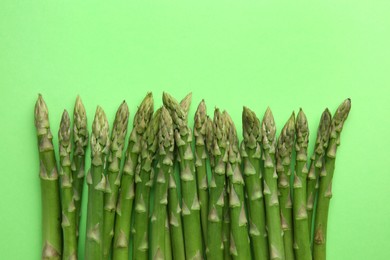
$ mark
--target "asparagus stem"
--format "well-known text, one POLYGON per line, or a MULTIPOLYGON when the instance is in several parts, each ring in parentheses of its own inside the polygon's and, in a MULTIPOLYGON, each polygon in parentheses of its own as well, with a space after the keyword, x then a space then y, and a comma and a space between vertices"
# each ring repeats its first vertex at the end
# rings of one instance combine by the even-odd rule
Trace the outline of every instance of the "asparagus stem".
POLYGON ((152 259, 165 259, 167 253, 166 250, 166 230, 167 214, 168 192, 168 184, 170 175, 173 171, 173 155, 174 147, 173 124, 168 111, 163 106, 160 118, 158 138, 159 148, 159 159, 157 165, 157 169, 158 171, 155 183, 154 203, 153 214, 151 218, 151 253, 152 259))
POLYGON ((286 260, 294 260, 294 252, 293 247, 294 243, 293 232, 292 204, 290 183, 291 169, 291 159, 295 136, 295 115, 293 112, 291 116, 284 126, 278 140, 276 154, 276 169, 278 176, 279 201, 281 218, 282 228, 284 234, 283 239, 284 243, 285 257, 286 260))
POLYGON ((226 172, 228 179, 230 189, 229 200, 231 228, 230 245, 230 252, 234 259, 251 259, 250 239, 248 233, 248 223, 245 209, 244 186, 244 182, 240 166, 241 160, 239 152, 238 138, 234 124, 229 115, 224 111, 224 117, 229 127, 229 139, 228 160, 226 172))
POLYGON ((169 224, 168 216, 168 212, 166 212, 166 218, 165 229, 164 234, 165 232, 165 260, 172 260, 173 258, 172 251, 171 238, 169 224))
POLYGON ((121 175, 121 181, 118 199, 116 208, 115 225, 115 230, 114 234, 112 260, 129 260, 129 251, 130 231, 133 208, 133 201, 135 196, 134 177, 135 173, 140 171, 140 166, 137 166, 139 154, 141 153, 141 146, 142 134, 144 133, 153 113, 153 100, 152 93, 148 93, 139 107, 134 117, 133 124, 133 128, 130 135, 126 152, 125 160, 121 175))
POLYGON ((302 109, 301 108, 297 116, 296 125, 296 159, 294 179, 293 190, 294 190, 293 205, 294 230, 295 252, 296 259, 308 260, 312 259, 309 234, 307 210, 306 209, 306 186, 308 172, 307 165, 307 152, 309 133, 307 119, 302 109))
POLYGON ((163 101, 164 105, 169 111, 173 120, 175 129, 175 140, 180 160, 180 169, 182 193, 182 214, 184 226, 184 233, 186 257, 188 259, 202 259, 202 237, 200 217, 200 208, 197 191, 197 187, 195 177, 195 165, 193 152, 191 146, 192 138, 191 131, 187 124, 187 113, 175 99, 167 93, 163 93, 163 101))
POLYGON ((225 185, 223 189, 224 198, 223 213, 222 235, 223 247, 223 259, 226 260, 232 259, 232 256, 230 251, 231 231, 231 219, 229 205, 229 196, 230 192, 229 190, 230 188, 228 184, 228 178, 226 175, 225 181, 225 185))
POLYGON ((253 259, 269 259, 268 247, 268 243, 266 230, 265 209, 263 194, 262 172, 260 166, 261 154, 261 149, 260 144, 262 136, 260 122, 255 113, 248 108, 244 106, 242 115, 243 135, 244 139, 241 145, 241 156, 243 159, 243 172, 247 195, 248 199, 247 200, 249 216, 249 231, 253 255, 253 259))
POLYGON ((265 202, 268 236, 268 240, 270 259, 285 259, 284 246, 282 234, 283 234, 280 215, 280 208, 278 199, 277 176, 275 169, 275 159, 276 137, 275 139, 276 130, 274 118, 270 109, 268 107, 263 118, 262 127, 263 139, 262 137, 263 148, 264 170, 264 191, 263 191, 265 202))
POLYGON ((325 260, 326 258, 327 223, 328 217, 329 205, 332 194, 331 187, 332 189, 332 181, 335 167, 335 163, 337 148, 340 144, 340 136, 344 123, 348 116, 351 106, 351 99, 346 99, 338 108, 332 119, 330 130, 330 138, 326 153, 325 164, 325 170, 321 172, 319 184, 318 198, 315 221, 315 229, 313 255, 315 260, 325 260))
POLYGON ((86 112, 83 104, 80 97, 77 96, 74 108, 73 119, 73 148, 74 146, 72 165, 71 164, 72 172, 73 188, 76 211, 76 234, 78 240, 79 234, 79 226, 81 215, 82 196, 84 184, 85 168, 86 149, 88 145, 89 136, 87 126, 87 121, 86 112))
POLYGON ((214 112, 214 121, 211 127, 211 122, 209 118, 207 125, 207 141, 211 156, 212 176, 210 184, 209 210, 208 221, 208 235, 207 250, 206 250, 208 259, 224 259, 224 254, 223 235, 222 231, 224 215, 223 216, 224 201, 226 168, 227 156, 227 130, 226 123, 223 119, 220 111, 217 107, 214 112))
POLYGON ((103 259, 103 215, 104 193, 106 186, 106 179, 104 173, 104 167, 106 163, 106 156, 108 153, 110 145, 109 134, 109 128, 106 116, 102 108, 98 106, 95 115, 92 127, 91 144, 91 168, 87 176, 88 190, 88 203, 86 235, 85 252, 85 260, 96 260, 103 259))
POLYGON ((152 185, 154 173, 153 166, 153 162, 158 145, 158 138, 155 138, 159 128, 159 122, 161 111, 161 109, 158 109, 153 116, 143 136, 141 152, 139 159, 139 163, 141 163, 140 172, 135 178, 136 189, 135 198, 134 224, 133 231, 134 235, 133 246, 133 259, 148 259, 149 253, 148 233, 149 211, 149 205, 150 189, 152 185))
POLYGON ((69 260, 73 259, 77 259, 77 248, 76 225, 76 212, 72 182, 71 162, 70 157, 71 150, 70 129, 70 120, 68 112, 65 110, 63 113, 58 134, 60 162, 60 173, 62 196, 62 214, 63 244, 63 259, 69 260))
POLYGON ((175 260, 180 260, 185 259, 185 249, 184 244, 182 224, 181 215, 181 210, 178 193, 176 179, 175 181, 174 171, 172 171, 169 176, 168 199, 168 205, 169 223, 171 236, 172 252, 172 258, 175 260))
POLYGON ((129 113, 128 107, 125 101, 123 101, 116 113, 115 119, 111 135, 111 141, 110 150, 108 158, 107 177, 107 189, 104 198, 104 212, 103 245, 103 253, 104 259, 108 259, 111 250, 113 235, 114 237, 114 228, 115 212, 120 184, 120 177, 119 173, 127 130, 129 113))
POLYGON ((61 259, 62 249, 61 218, 60 194, 59 189, 58 175, 52 139, 53 137, 51 133, 48 115, 48 109, 41 95, 39 94, 38 99, 35 105, 35 109, 34 113, 35 119, 35 125, 37 132, 38 148, 39 152, 40 168, 41 200, 42 198, 42 259, 61 259))
POLYGON ((313 220, 314 202, 316 198, 317 194, 318 186, 318 182, 319 176, 324 164, 324 158, 326 149, 328 145, 330 130, 331 118, 331 114, 327 108, 322 114, 320 122, 318 128, 316 142, 314 149, 313 155, 311 157, 311 162, 308 175, 307 186, 307 207, 310 241, 312 241, 312 231, 313 220))
POLYGON ((195 153, 196 163, 195 161, 196 170, 197 184, 199 200, 200 208, 202 229, 203 239, 204 243, 207 244, 207 229, 208 207, 208 195, 207 167, 206 163, 207 155, 207 150, 205 142, 206 134, 206 121, 207 117, 206 113, 206 106, 204 100, 202 100, 199 105, 195 115, 194 133, 195 141, 195 153))

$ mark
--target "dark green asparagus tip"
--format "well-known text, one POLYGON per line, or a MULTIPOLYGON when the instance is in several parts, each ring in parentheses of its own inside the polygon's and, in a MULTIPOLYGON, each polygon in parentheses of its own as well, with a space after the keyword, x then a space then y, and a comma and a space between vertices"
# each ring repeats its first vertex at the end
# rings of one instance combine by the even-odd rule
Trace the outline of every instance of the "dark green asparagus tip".
POLYGON ((42 135, 47 133, 49 127, 48 110, 47 106, 41 94, 38 94, 38 100, 36 101, 34 114, 35 120, 35 124, 37 131, 37 135, 42 135))
POLYGON ((153 114, 154 109, 154 105, 153 96, 151 92, 149 92, 145 97, 138 108, 138 109, 134 117, 133 126, 136 130, 136 132, 140 135, 144 133, 150 121, 153 114))
MULTIPOLYGON (((302 109, 303 108, 300 108, 298 114, 296 124, 295 126, 297 135, 297 146, 302 147, 307 147, 307 145, 309 141, 309 127, 308 125, 306 116, 302 109)), ((297 150, 299 149, 298 147, 297 150)))
POLYGON ((332 123, 332 132, 334 131, 341 132, 341 131, 343 127, 344 123, 348 116, 351 108, 351 99, 347 98, 349 99, 344 100, 344 101, 338 108, 333 118, 332 123))
POLYGON ((283 160, 281 161, 282 165, 289 165, 295 138, 295 114, 294 111, 284 126, 282 130, 278 140, 277 151, 278 157, 283 160))
POLYGON ((195 127, 197 130, 201 130, 202 126, 205 124, 207 115, 206 108, 206 106, 204 101, 202 98, 202 100, 199 104, 196 112, 195 115, 194 122, 195 120, 195 127))
POLYGON ((152 153, 153 154, 155 153, 157 149, 158 137, 159 124, 162 110, 162 108, 159 108, 154 114, 146 130, 145 135, 145 139, 147 143, 148 148, 147 146, 148 151, 152 153))
POLYGON ((191 104, 192 98, 192 92, 189 93, 181 100, 180 105, 184 112, 186 116, 187 117, 189 109, 191 104))
POLYGON ((257 146, 257 142, 261 142, 262 133, 261 132, 260 122, 255 113, 247 107, 245 106, 244 105, 242 115, 242 119, 243 133, 244 141, 249 148, 253 149, 257 146))
POLYGON ((84 155, 85 153, 85 149, 88 144, 89 132, 88 134, 87 124, 87 120, 85 108, 80 97, 81 96, 77 96, 74 108, 73 119, 74 123, 73 124, 73 138, 75 146, 74 154, 77 155, 84 155))
POLYGON ((105 113, 99 105, 97 108, 92 126, 91 145, 91 150, 92 164, 96 166, 103 165, 102 155, 108 153, 110 143, 109 136, 109 127, 107 119, 105 113))
POLYGON ((163 92, 163 103, 164 105, 168 110, 169 111, 175 126, 175 128, 178 128, 184 130, 187 126, 187 121, 186 123, 187 117, 186 113, 184 110, 180 105, 177 100, 172 97, 172 96, 165 92, 163 92))
POLYGON ((58 138, 60 146, 61 145, 69 145, 70 139, 70 124, 71 124, 69 115, 66 109, 65 111, 63 112, 60 124, 60 128, 58 134, 58 138))
POLYGON ((264 115, 262 125, 263 146, 265 150, 269 150, 270 154, 275 152, 276 141, 275 137, 276 133, 276 128, 274 118, 271 109, 268 107, 264 115))
POLYGON ((159 125, 160 126, 159 131, 159 143, 164 147, 170 147, 172 150, 174 146, 173 123, 173 122, 170 115, 168 110, 164 107, 162 107, 159 125))
POLYGON ((327 147, 330 133, 331 120, 331 116, 330 111, 326 108, 321 117, 317 135, 316 144, 316 153, 321 154, 325 151, 323 149, 327 147))
POLYGON ((129 110, 126 102, 124 100, 119 107, 116 113, 113 130, 112 129, 111 142, 111 150, 114 152, 119 151, 118 157, 121 157, 121 154, 125 140, 127 130, 129 115, 129 110))
POLYGON ((209 154, 211 154, 211 150, 213 142, 214 136, 213 126, 213 122, 210 117, 207 116, 206 123, 206 147, 209 154))

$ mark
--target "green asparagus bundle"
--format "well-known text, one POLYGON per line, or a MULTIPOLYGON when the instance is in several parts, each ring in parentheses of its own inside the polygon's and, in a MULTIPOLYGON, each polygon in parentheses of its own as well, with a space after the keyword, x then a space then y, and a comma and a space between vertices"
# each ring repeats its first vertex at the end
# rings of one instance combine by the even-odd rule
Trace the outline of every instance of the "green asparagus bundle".
POLYGON ((133 245, 133 259, 148 259, 149 253, 149 232, 148 228, 149 220, 149 205, 150 191, 153 181, 154 171, 153 162, 158 146, 158 138, 156 138, 159 128, 159 124, 161 112, 161 108, 156 111, 143 136, 141 147, 141 153, 138 159, 141 164, 139 173, 135 177, 136 190, 135 195, 134 222, 133 231, 134 236, 133 245))
POLYGON ((208 208, 208 195, 207 166, 206 162, 207 156, 207 150, 205 141, 206 135, 206 122, 207 118, 206 111, 206 106, 204 100, 202 100, 199 105, 197 110, 195 114, 194 134, 195 140, 195 156, 196 160, 195 164, 196 168, 196 174, 199 200, 201 217, 203 240, 206 245, 207 243, 207 230, 208 208))
POLYGON ((229 127, 229 134, 228 138, 229 142, 228 155, 228 159, 226 173, 228 177, 229 193, 230 221, 231 228, 230 247, 230 252, 234 260, 235 259, 251 259, 250 238, 249 240, 247 224, 248 224, 245 207, 244 188, 244 182, 240 166, 241 160, 239 152, 239 143, 235 127, 233 122, 228 114, 224 112, 225 118, 229 127))
POLYGON ((35 109, 34 113, 35 119, 35 125, 37 132, 38 147, 40 164, 40 173, 39 173, 41 189, 42 209, 42 259, 48 260, 61 259, 62 257, 62 245, 61 222, 61 213, 60 196, 58 175, 54 150, 48 115, 48 109, 41 95, 39 94, 38 99, 35 105, 35 109))
POLYGON ((249 217, 249 232, 251 239, 251 243, 254 260, 269 258, 265 216, 265 208, 263 194, 263 188, 262 175, 260 163, 262 153, 260 145, 262 137, 260 122, 255 113, 245 106, 243 109, 242 117, 243 135, 244 139, 241 144, 241 155, 243 162, 243 171, 248 200, 247 198, 249 217))
POLYGON ((344 123, 348 116, 351 108, 351 99, 346 99, 338 108, 332 119, 330 129, 330 136, 325 159, 325 168, 320 175, 318 197, 314 230, 314 239, 313 256, 314 260, 326 260, 327 224, 330 200, 332 196, 332 183, 335 167, 335 162, 337 149, 340 144, 340 135, 344 125, 344 123))
POLYGON ((151 253, 152 259, 166 259, 166 245, 169 241, 166 241, 167 207, 168 201, 168 184, 170 176, 173 172, 174 150, 174 146, 173 125, 172 120, 167 109, 163 106, 161 113, 159 125, 158 140, 158 146, 159 144, 158 153, 159 157, 157 165, 157 177, 154 185, 155 189, 153 214, 151 218, 151 253))
POLYGON ((116 114, 111 135, 110 147, 110 151, 108 156, 107 177, 106 192, 104 196, 104 208, 103 249, 104 259, 108 259, 111 249, 112 241, 114 234, 114 229, 115 209, 116 209, 118 193, 120 185, 120 177, 119 173, 122 159, 128 124, 129 111, 126 103, 124 100, 116 112, 116 114))
POLYGON ((295 255, 297 259, 310 260, 312 259, 310 245, 310 241, 308 221, 306 206, 306 191, 308 170, 307 167, 307 153, 309 133, 307 119, 302 109, 301 108, 297 116, 296 125, 296 159, 294 179, 293 190, 293 209, 294 227, 295 255))
POLYGON ((85 167, 86 149, 88 145, 89 136, 87 126, 87 121, 86 112, 81 100, 79 96, 77 96, 74 108, 73 119, 73 158, 71 166, 72 168, 72 178, 73 182, 72 184, 73 188, 76 211, 76 233, 78 239, 79 229, 80 229, 79 225, 81 214, 81 210, 82 196, 84 184, 85 171, 85 167))
POLYGON ((295 137, 295 114, 293 113, 282 130, 278 140, 276 152, 276 169, 278 176, 278 182, 279 198, 281 221, 282 225, 285 254, 285 260, 294 260, 294 252, 293 247, 294 243, 293 230, 292 205, 290 182, 291 170, 291 160, 295 137))
MULTIPOLYGON (((322 114, 321 118, 317 132, 317 136, 313 154, 311 157, 311 164, 309 170, 307 184, 307 208, 309 231, 312 231, 314 202, 317 194, 318 186, 319 175, 323 168, 326 149, 328 145, 330 131, 331 118, 331 114, 327 108, 322 114)), ((312 241, 312 232, 310 232, 310 237, 312 241)))
POLYGON ((262 127, 263 139, 262 137, 263 149, 264 171, 264 190, 263 192, 265 200, 266 216, 268 235, 268 240, 270 259, 285 259, 284 245, 282 233, 283 234, 281 223, 280 210, 278 197, 277 176, 275 166, 276 133, 275 120, 269 107, 267 109, 263 118, 262 127))
POLYGON ((103 259, 103 217, 104 195, 106 187, 106 178, 104 174, 104 167, 106 164, 106 158, 109 151, 110 144, 109 133, 109 125, 105 114, 102 108, 98 106, 95 115, 92 127, 91 142, 91 168, 87 175, 88 193, 88 199, 87 220, 86 233, 85 256, 85 260, 98 260, 103 259))
POLYGON ((194 155, 191 147, 192 139, 191 131, 187 124, 187 114, 188 110, 182 108, 180 104, 171 96, 167 93, 163 93, 163 101, 164 105, 169 111, 174 123, 175 137, 175 141, 180 161, 180 170, 182 193, 182 214, 184 227, 185 250, 187 259, 202 259, 202 236, 200 216, 200 207, 198 198, 196 181, 195 176, 195 168, 194 155))
POLYGON ((71 151, 70 124, 70 120, 68 112, 65 110, 63 113, 58 134, 60 163, 60 173, 62 196, 61 195, 62 201, 61 200, 62 208, 62 219, 63 239, 64 243, 63 248, 63 259, 70 260, 77 259, 77 247, 76 224, 76 211, 72 181, 71 163, 70 156, 71 151))
POLYGON ((223 119, 220 111, 217 107, 214 112, 214 118, 212 128, 211 128, 209 120, 207 129, 208 143, 212 160, 211 167, 212 165, 212 175, 210 185, 209 205, 208 226, 208 240, 206 253, 209 259, 224 259, 224 249, 222 233, 223 219, 224 195, 225 191, 225 182, 227 155, 227 139, 228 135, 226 123, 223 119))
POLYGON ((141 146, 142 136, 148 126, 153 113, 153 100, 152 93, 148 93, 139 107, 134 117, 133 124, 133 128, 130 135, 126 152, 125 161, 121 175, 121 179, 120 188, 117 205, 116 205, 115 228, 114 234, 112 259, 117 260, 129 260, 129 251, 130 233, 133 205, 133 201, 135 196, 134 181, 134 175, 137 170, 138 158, 141 151, 141 146))

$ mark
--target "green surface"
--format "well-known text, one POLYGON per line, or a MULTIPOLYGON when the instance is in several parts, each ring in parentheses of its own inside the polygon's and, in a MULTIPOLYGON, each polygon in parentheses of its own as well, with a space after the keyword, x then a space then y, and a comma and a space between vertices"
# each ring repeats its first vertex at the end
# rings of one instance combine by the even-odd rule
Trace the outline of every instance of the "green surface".
MULTIPOLYGON (((292 1, 288 3, 257 1, 242 3, 217 0, 194 3, 187 1, 167 1, 155 3, 143 1, 122 1, 118 3, 95 1, 19 1, 1 0, 0 5, 0 89, 1 141, 0 152, 2 160, 0 215, 0 258, 5 259, 39 259, 41 251, 41 211, 38 154, 32 111, 39 91, 47 102, 57 156, 57 133, 63 109, 73 110, 76 95, 80 93, 86 108, 90 130, 96 106, 102 105, 112 125, 117 107, 124 98, 129 105, 131 121, 138 105, 148 91, 153 91, 158 108, 161 103, 161 96, 163 89, 180 99, 193 90, 193 104, 190 110, 190 127, 198 103, 203 97, 210 110, 215 106, 229 110, 241 137, 241 119, 242 105, 246 105, 262 117, 267 105, 271 107, 276 121, 278 133, 293 109, 297 112, 300 106, 305 110, 311 132, 315 133, 323 110, 327 105, 332 113, 346 97, 352 98, 352 109, 343 131, 336 164, 328 230, 328 258, 333 260, 352 259, 390 259, 389 243, 390 223, 389 183, 388 162, 390 142, 388 135, 390 124, 389 78, 390 58, 390 1, 324 1, 320 4, 309 1, 292 1)), ((85 227, 86 201, 84 196, 83 205, 84 213, 81 224, 85 227)), ((310 135, 310 155, 313 149, 315 134, 310 135)), ((87 166, 91 162, 88 147, 87 166)), ((79 237, 84 240, 84 229, 79 237)))

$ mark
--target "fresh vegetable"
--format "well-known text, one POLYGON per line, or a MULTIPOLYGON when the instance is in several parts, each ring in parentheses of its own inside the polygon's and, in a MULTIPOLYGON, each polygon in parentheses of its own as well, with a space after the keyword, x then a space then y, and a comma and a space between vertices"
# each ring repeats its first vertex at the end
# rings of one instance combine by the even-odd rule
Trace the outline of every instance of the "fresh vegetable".
POLYGON ((40 165, 40 171, 39 173, 41 189, 42 213, 42 259, 48 260, 61 259, 62 257, 62 244, 61 221, 61 205, 58 174, 52 139, 53 137, 50 128, 48 113, 48 109, 45 102, 39 93, 38 99, 35 105, 35 109, 34 113, 35 119, 35 124, 37 135, 40 165))
POLYGON ((346 99, 338 108, 333 117, 331 122, 330 133, 330 137, 326 153, 325 162, 325 169, 321 172, 320 177, 317 206, 315 220, 315 226, 313 256, 314 260, 326 260, 327 224, 330 200, 332 196, 332 183, 335 167, 335 162, 337 149, 340 144, 340 136, 345 122, 349 114, 351 107, 351 99, 346 99))

